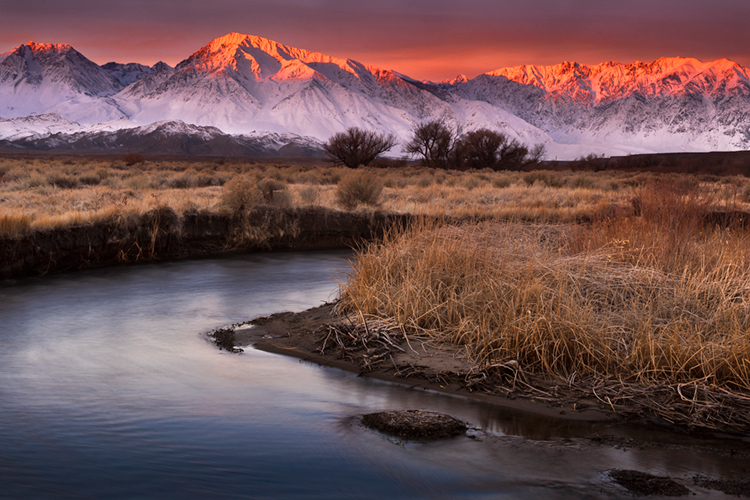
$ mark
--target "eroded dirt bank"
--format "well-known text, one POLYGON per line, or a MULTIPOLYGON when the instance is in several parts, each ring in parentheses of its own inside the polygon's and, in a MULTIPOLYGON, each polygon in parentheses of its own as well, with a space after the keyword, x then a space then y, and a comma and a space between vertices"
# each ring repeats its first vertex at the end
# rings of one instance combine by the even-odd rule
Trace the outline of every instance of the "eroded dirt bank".
POLYGON ((0 278, 14 278, 47 274, 96 267, 134 263, 214 256, 239 252, 281 250, 306 250, 342 248, 383 235, 384 230, 396 224, 405 224, 409 217, 376 213, 361 213, 341 212, 317 208, 282 209, 265 207, 245 216, 234 216, 203 212, 186 213, 181 217, 168 208, 149 211, 137 220, 116 219, 76 226, 35 231, 24 235, 0 237, 0 278))
POLYGON ((318 364, 342 369, 368 377, 416 386, 435 391, 457 394, 501 404, 505 406, 548 416, 576 420, 618 420, 622 417, 591 401, 579 402, 574 408, 540 395, 527 398, 504 395, 481 386, 474 376, 473 365, 460 348, 416 340, 405 343, 381 336, 381 341, 370 342, 368 348, 359 347, 348 337, 346 324, 334 312, 335 304, 330 303, 299 313, 281 313, 255 319, 249 322, 215 330, 209 334, 216 345, 222 349, 239 353, 246 347, 251 346, 264 351, 287 355, 318 364))
POLYGON ((717 432, 730 434, 740 437, 750 435, 750 429, 743 418, 728 418, 737 413, 744 414, 745 400, 738 395, 726 400, 723 405, 696 412, 683 403, 688 385, 644 387, 638 392, 617 396, 624 382, 602 380, 594 381, 560 380, 524 372, 515 362, 505 363, 499 373, 482 370, 467 354, 464 347, 435 341, 412 333, 408 335, 387 321, 340 316, 333 303, 298 313, 280 313, 214 331, 209 334, 218 347, 237 353, 249 345, 262 350, 289 355, 326 366, 332 366, 374 378, 419 386, 426 389, 463 395, 546 416, 571 420, 606 421, 634 421, 673 429, 693 435, 710 435, 717 432), (731 414, 722 419, 715 416, 717 412, 731 414))

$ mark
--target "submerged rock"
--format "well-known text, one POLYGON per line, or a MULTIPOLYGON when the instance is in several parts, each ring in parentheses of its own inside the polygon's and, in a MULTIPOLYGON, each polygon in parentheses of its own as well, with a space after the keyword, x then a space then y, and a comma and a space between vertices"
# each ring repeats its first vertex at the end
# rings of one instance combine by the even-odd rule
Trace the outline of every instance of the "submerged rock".
POLYGON ((639 471, 614 469, 609 472, 610 477, 618 484, 634 494, 641 495, 684 496, 692 493, 686 487, 674 481, 668 477, 657 476, 639 471))
POLYGON ((410 439, 430 439, 450 437, 462 434, 468 429, 466 423, 446 414, 432 411, 414 410, 400 410, 398 411, 389 411, 367 414, 362 417, 363 425, 389 435, 410 439))

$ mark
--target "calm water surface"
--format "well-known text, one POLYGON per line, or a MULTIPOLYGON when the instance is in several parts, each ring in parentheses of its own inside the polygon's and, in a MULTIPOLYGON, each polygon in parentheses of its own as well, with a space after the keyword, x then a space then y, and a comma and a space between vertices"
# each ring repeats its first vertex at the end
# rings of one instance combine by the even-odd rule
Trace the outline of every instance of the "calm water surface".
POLYGON ((239 356, 219 351, 201 335, 215 327, 281 311, 306 309, 332 298, 348 254, 344 252, 270 254, 93 271, 0 283, 0 498, 613 498, 623 493, 607 483, 603 471, 614 466, 687 476, 697 471, 714 476, 733 472, 739 464, 711 457, 675 455, 668 452, 582 447, 574 437, 597 430, 576 424, 533 418, 490 406, 373 381, 277 355, 250 350, 239 356), (474 436, 427 444, 398 443, 358 426, 355 418, 363 413, 398 408, 422 408, 448 412, 485 429, 474 436))

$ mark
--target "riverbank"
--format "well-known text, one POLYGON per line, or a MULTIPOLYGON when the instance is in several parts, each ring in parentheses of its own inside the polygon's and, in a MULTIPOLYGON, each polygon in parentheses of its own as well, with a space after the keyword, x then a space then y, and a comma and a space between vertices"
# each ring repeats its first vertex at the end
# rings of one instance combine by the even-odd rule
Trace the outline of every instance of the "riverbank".
POLYGON ((256 251, 314 250, 348 248, 360 242, 376 238, 395 225, 405 224, 409 217, 375 212, 345 212, 318 207, 280 208, 274 207, 261 207, 248 214, 225 214, 206 212, 189 212, 179 215, 167 206, 145 212, 141 217, 112 217, 105 220, 77 225, 50 228, 19 235, 0 236, 0 278, 16 278, 115 265, 218 256, 256 251))
POLYGON ((702 415, 695 411, 702 401, 695 401, 693 406, 684 404, 684 394, 688 388, 675 384, 640 388, 634 392, 628 383, 602 380, 566 380, 523 373, 510 363, 505 376, 499 376, 496 371, 478 369, 465 347, 432 341, 427 335, 394 335, 393 324, 343 316, 335 305, 331 303, 299 313, 280 313, 213 331, 208 335, 219 348, 238 353, 249 346, 269 352, 295 357, 305 361, 341 369, 368 377, 408 386, 416 389, 434 391, 487 402, 544 417, 574 421, 601 422, 631 421, 705 437, 715 432, 746 436, 750 430, 744 423, 746 399, 737 394, 723 401, 724 405, 702 415), (724 413, 723 419, 715 419, 715 412, 724 413), (732 419, 731 414, 738 414, 738 419, 732 419))
POLYGON ((510 393, 500 388, 493 389, 489 383, 479 383, 477 378, 483 376, 473 370, 473 364, 458 346, 436 344, 426 339, 407 340, 405 336, 400 339, 390 337, 373 325, 369 333, 372 337, 369 341, 356 332, 355 325, 337 313, 334 303, 330 303, 298 313, 284 312, 209 332, 209 336, 219 348, 237 353, 250 346, 264 351, 290 356, 313 363, 337 368, 364 376, 421 389, 468 397, 543 416, 575 420, 598 421, 617 420, 623 418, 594 400, 580 400, 570 405, 563 401, 553 401, 542 394, 535 395, 521 392, 510 393))
POLYGON ((573 170, 516 172, 484 170, 455 171, 419 168, 394 160, 381 160, 376 168, 350 169, 332 166, 319 161, 206 159, 188 162, 175 158, 53 156, 0 158, 0 277, 10 278, 127 263, 222 255, 246 251, 345 247, 378 234, 393 221, 420 218, 432 220, 496 220, 548 224, 589 223, 597 220, 622 217, 643 210, 639 200, 650 185, 669 185, 688 196, 696 197, 712 207, 704 221, 726 227, 746 219, 750 208, 750 182, 746 178, 709 175, 660 174, 589 169, 586 165, 570 164, 573 170))

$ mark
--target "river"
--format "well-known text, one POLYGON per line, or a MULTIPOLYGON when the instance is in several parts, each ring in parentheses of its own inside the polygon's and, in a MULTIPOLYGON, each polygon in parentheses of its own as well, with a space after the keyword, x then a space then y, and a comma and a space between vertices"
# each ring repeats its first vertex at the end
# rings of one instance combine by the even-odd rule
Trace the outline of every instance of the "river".
MULTIPOLYGON (((202 334, 216 327, 279 311, 307 309, 332 298, 346 265, 347 251, 267 254, 104 269, 0 283, 0 498, 308 498, 620 498, 628 495, 606 478, 607 469, 627 468, 674 476, 686 484, 695 473, 720 478, 739 474, 750 463, 715 454, 696 453, 688 456, 671 446, 681 438, 664 432, 661 446, 644 448, 594 445, 586 437, 597 433, 627 435, 640 432, 535 417, 489 405, 370 380, 348 373, 250 349, 240 355, 219 351, 202 334), (363 413, 404 407, 445 411, 478 427, 467 436, 433 443, 398 442, 361 427, 356 418, 363 413)), ((706 496, 709 491, 690 486, 692 490, 706 496)))

